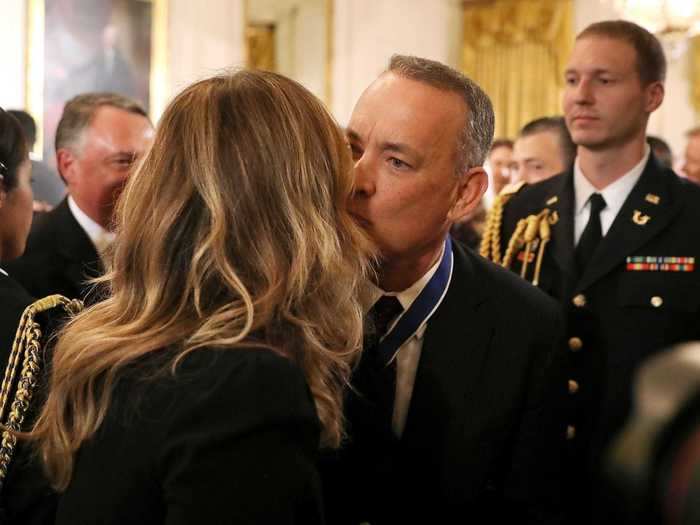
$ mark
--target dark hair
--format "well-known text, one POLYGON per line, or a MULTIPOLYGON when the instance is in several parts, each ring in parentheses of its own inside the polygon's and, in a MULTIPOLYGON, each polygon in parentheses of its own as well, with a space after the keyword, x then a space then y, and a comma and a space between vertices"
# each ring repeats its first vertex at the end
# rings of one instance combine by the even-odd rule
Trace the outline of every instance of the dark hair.
POLYGON ((647 138, 647 142, 650 146, 652 152, 661 165, 672 170, 673 162, 673 156, 671 148, 666 141, 656 136, 648 135, 647 138))
POLYGON ((23 130, 20 124, 16 118, 0 107, 0 175, 2 175, 2 187, 8 192, 14 189, 17 184, 17 171, 22 162, 28 159, 29 150, 29 146, 23 130))
POLYGON ((506 147, 512 150, 514 146, 514 142, 511 140, 506 138, 503 138, 499 139, 495 139, 492 143, 490 148, 490 152, 492 152, 496 149, 502 147, 506 147))
POLYGON ((492 104, 485 92, 473 81, 461 73, 439 62, 419 57, 402 55, 392 55, 388 71, 409 79, 422 82, 438 89, 459 94, 467 105, 466 125, 463 132, 459 138, 458 146, 461 153, 460 165, 458 167, 460 172, 464 169, 482 165, 489 151, 494 132, 495 120, 492 104))
POLYGON ((519 137, 525 137, 544 132, 551 132, 556 134, 558 138, 561 150, 562 159, 565 167, 567 168, 573 165, 576 155, 577 148, 566 125, 564 117, 558 116, 553 116, 551 117, 544 117, 536 119, 526 124, 519 133, 519 137))
POLYGON ((34 118, 27 112, 23 110, 9 110, 6 112, 15 117, 20 124, 24 132, 26 138, 29 145, 30 149, 34 147, 36 140, 37 127, 34 118))
POLYGON ((637 24, 623 20, 611 20, 594 23, 588 26, 576 37, 576 41, 589 36, 601 36, 626 42, 632 46, 636 53, 637 68, 642 85, 646 86, 654 82, 665 80, 667 64, 663 49, 658 39, 651 33, 637 24))

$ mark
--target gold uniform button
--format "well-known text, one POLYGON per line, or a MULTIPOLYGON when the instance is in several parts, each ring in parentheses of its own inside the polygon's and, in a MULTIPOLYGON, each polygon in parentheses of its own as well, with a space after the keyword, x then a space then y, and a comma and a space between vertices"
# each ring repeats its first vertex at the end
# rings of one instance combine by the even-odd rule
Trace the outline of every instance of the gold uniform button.
POLYGON ((584 294, 579 294, 575 296, 574 296, 572 300, 572 301, 575 306, 580 308, 585 306, 586 304, 586 298, 584 294))
POLYGON ((567 427, 566 434, 566 438, 567 440, 571 440, 575 438, 576 434, 576 430, 575 426, 571 425, 570 425, 568 426, 567 427))
POLYGON ((568 343, 570 350, 574 351, 575 352, 580 350, 583 346, 583 341, 578 337, 571 337, 568 342, 568 343))
POLYGON ((579 389, 579 385, 577 381, 573 380, 569 380, 568 383, 568 390, 570 394, 574 394, 577 393, 579 389))
POLYGON ((656 308, 657 308, 663 305, 663 298, 659 296, 653 296, 650 300, 651 305, 656 308))

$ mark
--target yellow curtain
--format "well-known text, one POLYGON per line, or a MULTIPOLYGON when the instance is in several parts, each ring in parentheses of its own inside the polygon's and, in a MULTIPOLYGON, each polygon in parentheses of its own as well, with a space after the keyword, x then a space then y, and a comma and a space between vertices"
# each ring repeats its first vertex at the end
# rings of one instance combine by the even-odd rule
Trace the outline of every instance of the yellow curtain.
POLYGON ((247 66, 250 68, 272 71, 276 71, 275 25, 270 24, 248 24, 246 30, 247 52, 247 66))
POLYGON ((489 2, 480 1, 473 4, 464 3, 463 71, 486 91, 493 103, 496 116, 496 137, 515 137, 521 127, 529 121, 539 117, 561 114, 561 93, 563 85, 565 65, 573 43, 573 0, 494 0, 489 2))
POLYGON ((695 36, 690 40, 689 67, 688 77, 690 84, 690 94, 692 106, 696 113, 700 113, 700 36, 695 36))

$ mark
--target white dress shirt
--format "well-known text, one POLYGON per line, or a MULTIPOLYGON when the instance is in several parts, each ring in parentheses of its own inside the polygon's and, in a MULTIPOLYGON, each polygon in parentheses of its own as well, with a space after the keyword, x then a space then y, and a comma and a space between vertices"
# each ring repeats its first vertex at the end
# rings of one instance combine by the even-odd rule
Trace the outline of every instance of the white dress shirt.
POLYGON ((104 250, 115 238, 115 234, 105 229, 86 214, 80 208, 70 195, 68 198, 68 206, 75 219, 86 233, 95 246, 100 256, 104 250))
MULTIPOLYGON (((396 388, 394 406, 392 418, 392 430, 397 437, 401 437, 405 426, 422 349, 424 335, 428 321, 444 298, 444 292, 433 311, 422 323, 416 331, 400 348, 394 358, 396 362, 396 388)), ((368 311, 382 295, 396 296, 403 308, 405 313, 420 294, 438 269, 444 253, 444 247, 437 261, 421 278, 408 288, 400 292, 385 292, 372 283, 368 283, 368 289, 365 297, 368 311)), ((389 325, 389 332, 394 327, 403 314, 389 325)), ((450 274, 445 292, 449 289, 451 278, 450 274)))
POLYGON ((601 229, 602 236, 606 235, 626 199, 641 176, 650 156, 650 147, 645 144, 645 152, 640 162, 624 175, 611 184, 600 190, 596 189, 585 176, 580 168, 578 156, 574 166, 574 192, 575 196, 574 231, 574 244, 577 245, 590 217, 590 196, 594 193, 600 193, 605 200, 606 206, 600 213, 601 229))

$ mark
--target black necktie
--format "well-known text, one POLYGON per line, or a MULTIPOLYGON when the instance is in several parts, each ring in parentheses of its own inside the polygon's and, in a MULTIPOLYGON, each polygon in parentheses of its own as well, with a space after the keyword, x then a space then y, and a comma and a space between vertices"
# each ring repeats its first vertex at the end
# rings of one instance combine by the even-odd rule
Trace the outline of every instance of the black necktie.
POLYGON ((579 275, 583 273, 598 245, 602 237, 602 231, 600 217, 600 213, 606 206, 606 202, 600 193, 593 193, 589 199, 590 207, 590 216, 587 224, 580 238, 575 250, 575 256, 579 275))
POLYGON ((378 350, 380 340, 385 335, 390 324, 404 310, 396 296, 384 296, 380 298, 371 309, 367 315, 366 331, 362 357, 359 365, 353 376, 353 384, 369 410, 373 415, 375 429, 384 432, 390 432, 392 419, 396 385, 396 360, 388 363, 383 360, 378 350))

